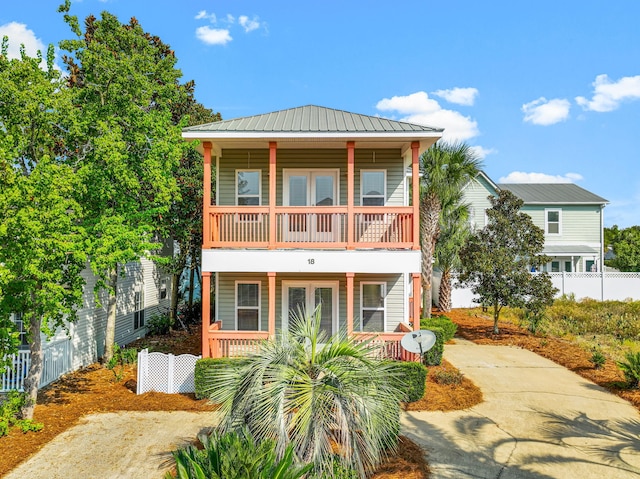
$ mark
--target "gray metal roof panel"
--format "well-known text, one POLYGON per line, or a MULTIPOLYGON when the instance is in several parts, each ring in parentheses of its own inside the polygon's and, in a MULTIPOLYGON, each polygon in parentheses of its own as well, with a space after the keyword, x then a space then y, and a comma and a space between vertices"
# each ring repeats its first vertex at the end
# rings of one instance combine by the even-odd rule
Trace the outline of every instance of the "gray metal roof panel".
POLYGON ((352 132, 359 133, 427 132, 440 133, 443 129, 403 122, 311 105, 300 107, 258 115, 227 120, 189 127, 182 130, 186 132, 234 132, 238 133, 261 132, 315 132, 338 133, 352 132))
POLYGON ((607 204, 607 200, 584 189, 579 186, 572 183, 550 183, 528 184, 513 183, 511 184, 500 183, 497 187, 510 191, 523 200, 525 204, 607 204))

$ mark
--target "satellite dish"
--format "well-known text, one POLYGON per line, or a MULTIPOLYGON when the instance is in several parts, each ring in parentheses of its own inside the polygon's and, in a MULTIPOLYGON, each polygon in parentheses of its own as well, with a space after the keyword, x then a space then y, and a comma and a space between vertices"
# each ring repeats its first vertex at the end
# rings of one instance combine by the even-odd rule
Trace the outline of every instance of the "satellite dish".
POLYGON ((406 350, 412 353, 422 354, 432 348, 436 342, 436 336, 431 330, 419 330, 405 334, 401 340, 401 346, 406 350))

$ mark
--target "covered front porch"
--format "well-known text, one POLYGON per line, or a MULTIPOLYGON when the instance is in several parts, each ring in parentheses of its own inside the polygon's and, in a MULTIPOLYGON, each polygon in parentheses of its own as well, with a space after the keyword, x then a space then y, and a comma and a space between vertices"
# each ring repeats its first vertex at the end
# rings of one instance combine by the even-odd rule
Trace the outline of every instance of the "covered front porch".
MULTIPOLYGON (((311 311, 321 306, 321 328, 328 336, 343 331, 358 341, 371 340, 379 345, 380 357, 401 360, 416 360, 415 356, 405 351, 400 345, 400 341, 406 332, 419 329, 420 306, 419 301, 414 302, 413 297, 420 297, 420 273, 329 273, 307 274, 295 272, 270 272, 260 273, 224 272, 215 274, 204 272, 203 277, 203 291, 211 291, 212 277, 215 285, 214 307, 211 316, 203 314, 202 357, 225 357, 242 356, 256 351, 260 342, 276 336, 280 331, 287 330, 291 316, 301 310, 311 311)), ((203 312, 212 310, 211 296, 204 294, 203 299, 203 312)))

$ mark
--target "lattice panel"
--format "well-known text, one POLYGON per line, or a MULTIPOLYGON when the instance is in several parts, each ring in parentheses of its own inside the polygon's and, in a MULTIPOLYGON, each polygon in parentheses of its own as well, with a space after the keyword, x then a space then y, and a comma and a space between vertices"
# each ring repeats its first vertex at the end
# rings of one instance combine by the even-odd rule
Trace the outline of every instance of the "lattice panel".
POLYGON ((138 380, 137 393, 140 394, 150 391, 154 391, 168 393, 184 393, 195 392, 194 376, 195 362, 199 357, 188 354, 177 356, 157 352, 149 353, 145 349, 138 354, 138 380))

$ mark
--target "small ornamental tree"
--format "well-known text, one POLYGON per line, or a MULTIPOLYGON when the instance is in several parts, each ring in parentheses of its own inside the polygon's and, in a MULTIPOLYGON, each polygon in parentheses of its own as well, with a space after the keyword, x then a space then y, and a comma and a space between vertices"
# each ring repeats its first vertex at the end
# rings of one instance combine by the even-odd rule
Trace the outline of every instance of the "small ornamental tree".
POLYGON ((640 226, 633 226, 619 230, 616 224, 614 227, 606 231, 606 243, 612 246, 613 252, 615 256, 613 259, 607 261, 607 265, 625 272, 635 272, 640 271, 640 226))
POLYGON ((493 308, 494 333, 499 334, 498 323, 500 312, 504 306, 525 308, 539 314, 543 308, 551 305, 557 289, 553 288, 548 273, 531 273, 532 268, 538 269, 551 259, 542 254, 544 243, 544 231, 534 224, 530 216, 519 211, 524 203, 509 191, 501 191, 498 197, 489 197, 492 207, 487 210, 488 224, 481 230, 471 236, 461 251, 460 256, 462 265, 459 279, 461 284, 469 287, 479 297, 474 301, 493 308))

